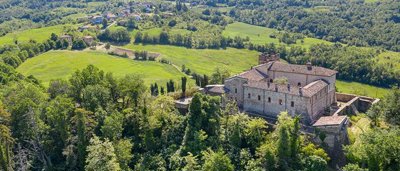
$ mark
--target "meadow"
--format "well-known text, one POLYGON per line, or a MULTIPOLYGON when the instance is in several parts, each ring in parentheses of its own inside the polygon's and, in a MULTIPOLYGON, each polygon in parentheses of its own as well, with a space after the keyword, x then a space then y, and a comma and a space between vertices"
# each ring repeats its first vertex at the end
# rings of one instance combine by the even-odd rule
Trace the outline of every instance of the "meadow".
POLYGON ((368 96, 377 98, 381 98, 388 94, 390 91, 391 90, 387 88, 383 88, 370 85, 356 82, 352 82, 337 80, 336 85, 337 90, 338 92, 354 94, 365 96, 368 96))
POLYGON ((384 64, 392 69, 393 69, 400 72, 400 52, 385 51, 385 52, 380 53, 378 56, 378 58, 376 58, 377 62, 384 64))
MULTIPOLYGON (((238 22, 234 22, 236 23, 229 24, 225 29, 223 32, 223 36, 228 36, 232 38, 236 36, 238 36, 244 38, 249 37, 251 42, 255 44, 258 44, 263 45, 268 43, 272 43, 280 45, 288 45, 284 43, 280 43, 278 38, 271 38, 270 36, 275 33, 279 32, 278 30, 265 27, 251 25, 249 24, 238 22)), ((331 42, 319 39, 306 37, 306 39, 305 37, 302 43, 301 40, 297 40, 296 44, 292 44, 287 46, 300 46, 303 48, 309 49, 310 46, 317 44, 325 43, 326 44, 334 44, 331 42)))
POLYGON ((173 66, 152 61, 136 61, 124 58, 112 56, 102 52, 88 51, 50 51, 36 57, 29 59, 16 69, 25 76, 32 75, 42 82, 44 86, 48 86, 50 80, 55 79, 68 79, 71 75, 74 72, 78 69, 84 69, 87 65, 92 64, 106 72, 112 72, 117 77, 122 77, 127 74, 138 74, 142 76, 146 84, 150 84, 156 82, 163 85, 170 79, 177 81, 184 75, 176 69, 173 66))
POLYGON ((51 33, 60 34, 64 31, 64 27, 68 27, 73 25, 55 25, 57 26, 52 26, 39 28, 26 30, 19 32, 17 32, 9 33, 4 36, 0 37, 0 45, 9 44, 14 44, 14 41, 17 40, 20 42, 27 42, 30 40, 34 40, 38 42, 42 42, 46 40, 50 37, 51 33))
POLYGON ((123 47, 133 50, 147 50, 145 51, 160 53, 160 58, 167 59, 180 68, 183 64, 192 71, 197 73, 211 75, 218 66, 219 68, 224 67, 228 69, 231 74, 237 74, 243 71, 248 69, 252 66, 256 65, 258 60, 258 52, 242 49, 228 48, 224 50, 206 49, 189 49, 184 47, 180 47, 167 45, 143 45, 129 44, 123 47))

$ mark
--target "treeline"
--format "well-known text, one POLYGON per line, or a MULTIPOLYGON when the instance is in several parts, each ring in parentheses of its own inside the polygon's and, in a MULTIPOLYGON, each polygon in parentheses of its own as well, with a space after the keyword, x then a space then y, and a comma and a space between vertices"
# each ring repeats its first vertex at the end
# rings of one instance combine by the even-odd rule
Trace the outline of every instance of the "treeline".
POLYGON ((72 49, 76 49, 80 50, 90 46, 84 42, 81 38, 75 38, 71 36, 71 43, 65 38, 61 38, 55 34, 53 32, 49 39, 41 43, 31 40, 28 42, 18 42, 16 39, 15 44, 5 45, 0 47, 0 59, 6 64, 16 68, 23 62, 27 59, 38 55, 50 50, 67 49, 70 45, 72 49))
POLYGON ((166 90, 163 85, 162 87, 160 84, 160 88, 157 83, 151 84, 150 87, 150 93, 153 97, 154 96, 162 95, 175 92, 175 90, 178 90, 175 87, 175 83, 172 79, 167 82, 166 83, 166 90))
POLYGON ((332 45, 326 45, 322 44, 320 45, 316 45, 311 47, 309 53, 305 54, 307 55, 290 56, 285 59, 291 63, 305 64, 308 61, 310 61, 315 65, 333 69, 338 71, 337 77, 344 80, 355 81, 384 87, 399 86, 400 84, 400 72, 396 72, 394 69, 382 64, 377 63, 373 60, 375 59, 379 53, 374 50, 370 50, 360 51, 359 49, 352 47, 344 47, 338 44, 332 45))
POLYGON ((117 28, 119 29, 111 30, 107 29, 103 32, 98 35, 97 38, 102 41, 108 41, 118 43, 129 43, 131 39, 129 32, 124 28, 117 28))
POLYGON ((152 36, 147 33, 138 32, 134 38, 134 43, 153 44, 159 44, 181 46, 189 48, 202 49, 217 49, 229 47, 241 48, 245 48, 245 42, 249 40, 248 38, 242 38, 238 36, 233 38, 227 37, 216 37, 210 40, 201 39, 197 39, 197 37, 190 34, 171 34, 165 31, 156 36, 152 36))
POLYGON ((42 43, 37 42, 32 40, 28 42, 24 43, 26 42, 21 43, 17 41, 12 45, 5 45, 1 47, 0 48, 0 57, 4 63, 5 63, 15 68, 17 67, 23 62, 27 59, 48 51, 52 49, 66 49, 69 45, 68 41, 64 40, 58 39, 58 37, 53 37, 52 35, 52 38, 50 38, 42 43))
POLYGON ((369 3, 362 1, 330 1, 308 0, 306 1, 272 1, 265 5, 261 4, 257 5, 250 3, 240 3, 240 1, 230 1, 228 4, 235 2, 236 7, 229 12, 229 15, 237 20, 254 25, 257 25, 300 33, 333 42, 341 42, 349 45, 362 46, 379 46, 392 51, 400 52, 400 18, 398 10, 399 1, 389 1, 373 3, 369 3))

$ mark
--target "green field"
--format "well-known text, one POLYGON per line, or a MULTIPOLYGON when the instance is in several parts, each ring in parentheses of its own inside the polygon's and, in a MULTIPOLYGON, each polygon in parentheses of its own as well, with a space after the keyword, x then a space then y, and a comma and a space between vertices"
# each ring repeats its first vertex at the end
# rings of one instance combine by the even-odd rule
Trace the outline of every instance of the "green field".
POLYGON ((392 69, 399 71, 400 71, 400 53, 398 52, 387 51, 378 55, 378 59, 377 57, 378 62, 384 64, 392 69))
POLYGON ((184 47, 171 46, 167 45, 137 45, 129 44, 124 47, 133 50, 147 50, 145 51, 160 53, 161 55, 160 57, 168 60, 179 67, 179 68, 183 65, 195 72, 202 74, 206 74, 210 75, 217 67, 225 67, 233 74, 237 74, 257 64, 258 56, 258 52, 241 49, 228 48, 225 50, 201 49, 188 49, 184 47))
POLYGON ((172 66, 155 62, 136 61, 124 58, 112 56, 101 52, 83 51, 51 51, 30 59, 29 59, 16 69, 24 75, 32 75, 42 81, 43 85, 47 86, 50 80, 59 78, 66 79, 70 77, 72 73, 78 69, 85 68, 87 65, 92 64, 106 72, 112 72, 117 77, 121 77, 127 74, 138 74, 142 75, 146 83, 148 84, 156 82, 163 83, 170 79, 178 81, 184 75, 172 66))
POLYGON ((336 85, 337 88, 339 92, 354 94, 373 97, 380 98, 381 98, 384 96, 388 93, 389 93, 390 89, 378 87, 366 84, 364 84, 356 82, 350 82, 337 80, 336 85))
POLYGON ((19 32, 10 33, 5 35, 5 36, 0 37, 0 45, 9 44, 13 44, 16 39, 20 42, 26 42, 30 40, 35 40, 38 42, 42 42, 46 40, 50 37, 51 33, 60 34, 62 33, 65 25, 58 25, 54 26, 40 28, 27 30, 19 32))
MULTIPOLYGON (((270 35, 279 32, 278 30, 259 26, 256 26, 244 23, 239 22, 235 22, 235 23, 230 24, 227 26, 223 32, 223 36, 228 36, 232 38, 236 36, 239 36, 243 38, 249 37, 251 42, 255 44, 259 44, 263 45, 268 43, 283 44, 285 43, 279 43, 279 40, 276 38, 271 38, 270 35)), ((309 38, 307 36, 302 44, 300 40, 298 40, 296 44, 293 45, 298 46, 300 46, 307 49, 311 46, 317 44, 325 43, 328 44, 332 44, 332 42, 329 42, 324 40, 313 38, 309 38)))

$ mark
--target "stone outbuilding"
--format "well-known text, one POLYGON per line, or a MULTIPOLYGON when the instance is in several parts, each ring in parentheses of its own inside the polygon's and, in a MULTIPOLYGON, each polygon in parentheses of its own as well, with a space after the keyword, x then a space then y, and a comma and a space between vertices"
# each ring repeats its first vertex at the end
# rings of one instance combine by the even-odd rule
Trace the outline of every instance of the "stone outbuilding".
POLYGON ((83 40, 88 46, 91 46, 94 41, 94 38, 91 36, 85 36, 84 35, 83 40))
POLYGON ((69 44, 70 46, 72 43, 72 36, 68 35, 63 35, 59 37, 61 41, 62 40, 66 40, 69 44))

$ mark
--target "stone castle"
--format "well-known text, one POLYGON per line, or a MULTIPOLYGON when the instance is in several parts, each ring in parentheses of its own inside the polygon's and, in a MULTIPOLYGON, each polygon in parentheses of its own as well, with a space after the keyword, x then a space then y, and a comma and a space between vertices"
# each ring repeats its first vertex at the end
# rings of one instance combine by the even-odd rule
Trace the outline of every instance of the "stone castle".
POLYGON ((337 71, 321 67, 314 66, 309 62, 305 65, 295 65, 279 61, 279 54, 261 54, 259 57, 259 65, 254 67, 244 72, 226 79, 223 85, 208 85, 201 90, 203 93, 214 96, 220 96, 224 106, 227 101, 235 101, 240 109, 245 113, 272 120, 273 122, 282 111, 287 111, 290 115, 295 116, 300 115, 304 131, 315 135, 313 141, 320 144, 324 143, 328 145, 325 148, 332 159, 331 164, 343 165, 345 160, 344 154, 342 149, 343 145, 348 143, 347 132, 347 126, 349 122, 347 114, 356 114, 360 112, 365 112, 370 108, 372 104, 379 102, 379 99, 336 92, 335 87, 337 71), (325 136, 324 140, 318 136, 322 132, 325 136))
POLYGON ((235 100, 240 108, 247 113, 253 113, 267 117, 276 117, 282 111, 286 111, 293 116, 298 115, 302 115, 302 122, 310 124, 315 123, 330 107, 331 105, 336 103, 335 89, 336 75, 336 71, 320 67, 312 66, 310 62, 305 65, 296 65, 280 62, 278 55, 267 55, 261 54, 259 60, 260 65, 253 67, 249 70, 229 78, 224 82, 225 94, 226 100, 235 100))

